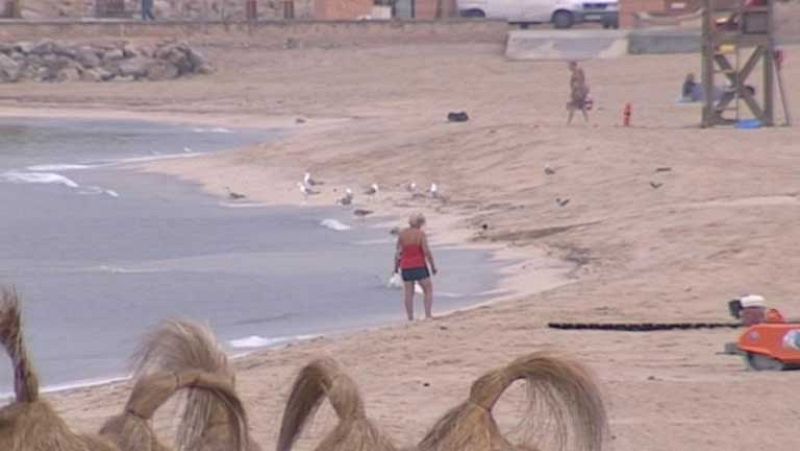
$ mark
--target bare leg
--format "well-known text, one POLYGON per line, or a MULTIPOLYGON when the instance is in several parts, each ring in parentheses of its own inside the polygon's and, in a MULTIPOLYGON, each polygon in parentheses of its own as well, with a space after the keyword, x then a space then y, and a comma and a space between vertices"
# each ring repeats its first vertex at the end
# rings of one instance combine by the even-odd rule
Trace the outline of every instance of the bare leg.
POLYGON ((414 316, 413 312, 414 304, 413 306, 414 296, 414 288, 415 282, 411 281, 405 281, 404 284, 404 302, 408 320, 413 322, 414 316))
POLYGON ((568 116, 567 125, 571 124, 574 114, 574 108, 570 107, 568 110, 568 116))
POLYGON ((433 295, 433 287, 431 278, 429 277, 419 282, 423 290, 424 294, 424 302, 425 314, 427 319, 432 319, 433 317, 432 313, 433 295))
POLYGON ((586 109, 586 107, 580 108, 583 115, 585 122, 588 123, 589 121, 588 113, 586 109))

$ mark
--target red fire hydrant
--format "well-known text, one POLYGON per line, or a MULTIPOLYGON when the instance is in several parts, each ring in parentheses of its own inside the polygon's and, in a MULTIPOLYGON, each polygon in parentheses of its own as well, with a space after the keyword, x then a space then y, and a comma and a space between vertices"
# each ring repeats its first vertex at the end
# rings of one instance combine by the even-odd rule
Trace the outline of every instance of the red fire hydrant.
POLYGON ((626 103, 624 108, 623 111, 623 126, 625 127, 629 127, 630 125, 632 113, 632 107, 631 103, 626 103))

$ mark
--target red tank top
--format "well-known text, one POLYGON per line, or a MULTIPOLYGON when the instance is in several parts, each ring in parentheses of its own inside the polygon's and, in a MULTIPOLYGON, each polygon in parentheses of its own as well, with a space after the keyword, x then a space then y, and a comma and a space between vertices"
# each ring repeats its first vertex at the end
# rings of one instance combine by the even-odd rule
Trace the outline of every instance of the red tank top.
POLYGON ((421 244, 413 244, 404 246, 403 245, 400 265, 401 269, 426 268, 426 263, 424 250, 421 244))

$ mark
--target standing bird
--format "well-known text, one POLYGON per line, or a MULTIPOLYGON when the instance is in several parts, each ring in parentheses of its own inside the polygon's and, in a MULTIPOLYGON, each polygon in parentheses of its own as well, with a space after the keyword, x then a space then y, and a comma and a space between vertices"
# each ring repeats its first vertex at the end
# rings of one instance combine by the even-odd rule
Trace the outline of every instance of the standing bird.
POLYGON ((312 178, 310 172, 305 172, 304 177, 303 183, 307 186, 316 186, 324 184, 324 182, 320 181, 318 181, 312 178))
POLYGON ((225 186, 225 190, 227 191, 228 195, 229 198, 233 200, 237 200, 241 199, 246 198, 246 195, 232 191, 228 186, 225 186))
POLYGON ((365 194, 369 196, 374 196, 378 194, 379 194, 379 186, 375 183, 373 183, 370 187, 365 190, 364 193, 365 194))
POLYGON ((349 206, 352 204, 353 198, 353 193, 348 187, 345 191, 345 195, 337 201, 337 203, 343 206, 349 206))
POLYGON ((358 208, 353 211, 353 214, 358 217, 363 219, 365 217, 373 213, 373 211, 371 210, 364 209, 358 208))
POLYGON ((438 185, 435 183, 431 183, 429 190, 430 197, 437 198, 439 195, 438 185))
POLYGON ((544 170, 545 174, 548 175, 554 175, 556 172, 556 170, 549 165, 545 165, 544 170))
POLYGON ((411 193, 416 193, 417 189, 417 186, 415 182, 413 181, 412 181, 408 183, 406 187, 406 190, 411 193))
POLYGON ((663 182, 659 182, 649 181, 650 185, 653 189, 657 189, 661 187, 663 184, 663 182))
POLYGON ((565 207, 570 201, 570 199, 568 198, 563 198, 565 199, 560 198, 556 198, 556 203, 557 203, 559 207, 565 207))
POLYGON ((311 195, 314 195, 319 194, 319 191, 315 191, 310 188, 303 183, 298 181, 297 185, 300 191, 304 196, 306 198, 311 195))

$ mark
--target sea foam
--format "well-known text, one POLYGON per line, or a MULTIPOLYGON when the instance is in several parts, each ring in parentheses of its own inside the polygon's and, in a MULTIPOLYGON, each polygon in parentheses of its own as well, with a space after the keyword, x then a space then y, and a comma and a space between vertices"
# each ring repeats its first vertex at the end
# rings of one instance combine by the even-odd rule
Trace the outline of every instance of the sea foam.
POLYGON ((321 221, 320 225, 329 229, 336 231, 346 231, 351 229, 351 226, 343 223, 335 219, 325 219, 321 221))
POLYGON ((24 172, 11 171, 0 174, 1 178, 9 182, 16 183, 28 183, 51 184, 61 184, 71 188, 78 188, 79 186, 76 182, 60 174, 49 172, 24 172))
POLYGON ((292 342, 312 339, 317 337, 320 335, 301 335, 269 338, 256 335, 252 335, 244 338, 230 340, 228 343, 233 349, 258 348, 269 347, 292 342))

